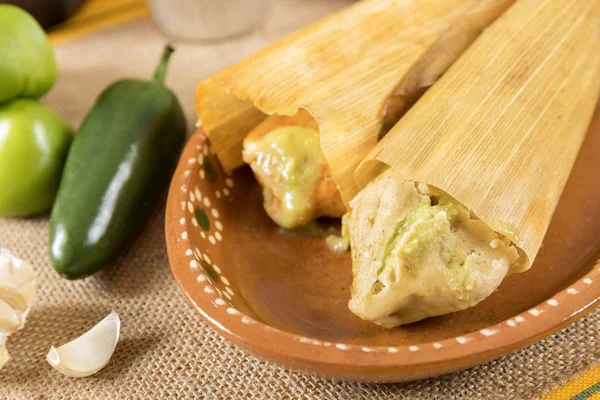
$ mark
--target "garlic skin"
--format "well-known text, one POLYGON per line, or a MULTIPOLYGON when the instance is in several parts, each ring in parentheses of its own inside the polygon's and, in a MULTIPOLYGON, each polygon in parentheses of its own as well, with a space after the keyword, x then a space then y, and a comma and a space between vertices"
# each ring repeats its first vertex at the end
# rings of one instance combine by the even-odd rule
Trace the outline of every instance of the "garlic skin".
POLYGON ((10 251, 0 247, 0 370, 10 358, 6 346, 6 341, 9 335, 24 327, 25 320, 32 304, 37 294, 37 283, 35 274, 32 267, 21 259, 14 257, 10 251))
POLYGON ((105 318, 83 335, 64 345, 57 348, 52 346, 46 358, 48 362, 58 371, 64 375, 75 378, 86 377, 94 374, 103 368, 109 363, 119 339, 120 331, 120 319, 117 313, 113 311, 105 318))

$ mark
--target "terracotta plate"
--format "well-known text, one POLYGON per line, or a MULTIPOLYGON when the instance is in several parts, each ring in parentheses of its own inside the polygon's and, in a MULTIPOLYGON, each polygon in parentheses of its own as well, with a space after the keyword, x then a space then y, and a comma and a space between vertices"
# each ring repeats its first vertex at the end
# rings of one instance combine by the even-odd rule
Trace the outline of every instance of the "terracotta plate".
POLYGON ((350 256, 336 256, 325 245, 323 239, 329 226, 335 226, 336 221, 321 221, 322 231, 301 235, 286 234, 279 231, 262 210, 261 190, 246 167, 229 176, 224 174, 203 133, 198 131, 188 143, 177 168, 169 194, 166 222, 166 237, 172 271, 184 294, 203 319, 222 335, 259 356, 290 368, 330 377, 364 381, 404 381, 428 377, 464 368, 493 359, 549 335, 589 311, 600 296, 600 267, 597 263, 600 238, 600 186, 598 179, 600 167, 600 109, 593 123, 536 262, 529 272, 508 277, 493 295, 476 307, 465 311, 389 330, 362 321, 347 309, 351 276, 350 256))

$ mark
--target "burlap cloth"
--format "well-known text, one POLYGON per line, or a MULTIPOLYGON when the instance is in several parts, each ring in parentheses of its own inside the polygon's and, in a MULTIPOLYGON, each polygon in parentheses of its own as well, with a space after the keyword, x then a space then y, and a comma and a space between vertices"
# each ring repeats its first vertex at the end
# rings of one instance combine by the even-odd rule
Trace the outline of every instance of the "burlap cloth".
MULTIPOLYGON (((158 212, 140 239, 127 255, 97 275, 84 281, 70 282, 60 279, 50 267, 47 255, 47 219, 0 219, 0 244, 35 265, 40 284, 39 297, 24 329, 11 337, 8 343, 13 360, 0 372, 0 397, 10 399, 142 398, 199 399, 283 398, 296 399, 369 399, 373 398, 422 399, 534 399, 588 368, 600 358, 600 312, 595 312, 553 336, 503 358, 472 369, 433 379, 406 384, 374 385, 337 382, 286 371, 257 359, 221 338, 207 326, 185 301, 171 275, 164 242, 163 212, 158 212), (79 334, 109 313, 112 308, 122 317, 121 339, 110 365, 92 378, 75 380, 61 376, 46 363, 45 355, 51 345, 61 344, 79 334)), ((150 77, 165 40, 150 21, 144 20, 67 43, 56 49, 60 73, 59 82, 45 101, 67 118, 74 126, 78 126, 97 94, 109 83, 123 76, 150 77)), ((287 0, 276 2, 265 25, 252 34, 219 44, 180 44, 170 66, 167 83, 178 95, 187 113, 190 130, 194 122, 193 101, 195 86, 199 80, 228 64, 250 54, 269 42, 348 2, 344 0, 287 0)))

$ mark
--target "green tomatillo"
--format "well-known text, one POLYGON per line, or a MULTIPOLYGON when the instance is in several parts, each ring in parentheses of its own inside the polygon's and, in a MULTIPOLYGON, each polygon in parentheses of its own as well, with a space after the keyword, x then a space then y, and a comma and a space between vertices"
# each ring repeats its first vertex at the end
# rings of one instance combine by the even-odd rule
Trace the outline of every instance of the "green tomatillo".
POLYGON ((0 104, 0 216, 23 216, 35 214, 49 209, 53 203, 59 184, 63 167, 72 137, 72 132, 59 115, 44 105, 33 99, 18 99, 0 104))
POLYGON ((53 51, 42 28, 30 14, 15 6, 0 3, 0 102, 19 97, 39 97, 46 93, 53 85, 56 79, 56 64, 53 51))

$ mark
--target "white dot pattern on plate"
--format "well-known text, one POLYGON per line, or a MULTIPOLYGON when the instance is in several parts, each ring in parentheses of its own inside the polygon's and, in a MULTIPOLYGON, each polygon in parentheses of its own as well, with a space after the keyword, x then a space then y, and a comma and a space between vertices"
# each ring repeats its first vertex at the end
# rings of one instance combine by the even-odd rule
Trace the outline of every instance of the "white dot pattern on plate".
POLYGON ((216 240, 221 241, 223 240, 223 238, 220 232, 216 231, 218 232, 215 232, 215 236, 216 240))
POLYGON ((558 306, 559 305, 558 301, 554 299, 551 299, 547 301, 548 304, 554 307, 558 306))
POLYGON ((190 267, 194 270, 198 269, 199 266, 197 261, 195 260, 191 260, 190 263, 190 267))
POLYGON ((574 288, 569 288, 567 291, 567 293, 574 295, 578 293, 578 291, 574 288))
POLYGON ((215 301, 216 304, 220 306, 223 306, 227 304, 227 302, 226 302, 221 298, 217 298, 215 301))
POLYGON ((409 346, 409 351, 414 352, 415 352, 419 350, 419 346, 414 345, 410 345, 412 346, 409 346))
POLYGON ((400 350, 396 347, 388 347, 388 352, 393 353, 398 353, 399 351, 400 350))
POLYGON ((466 337, 457 337, 456 340, 459 344, 464 344, 468 342, 470 340, 466 337))
POLYGON ((439 349, 443 347, 442 344, 438 343, 434 343, 433 346, 435 349, 439 349))
POLYGON ((533 309, 532 309, 528 311, 531 315, 536 317, 540 315, 543 312, 540 310, 535 308, 533 309))
POLYGON ((497 333, 499 331, 492 329, 486 329, 488 328, 480 330, 480 333, 485 336, 491 336, 497 333))
POLYGON ((515 317, 515 321, 519 323, 525 322, 525 318, 519 315, 520 316, 517 316, 515 317))
POLYGON ((593 283, 593 281, 591 279, 587 278, 586 278, 582 281, 586 284, 589 285, 593 283))

